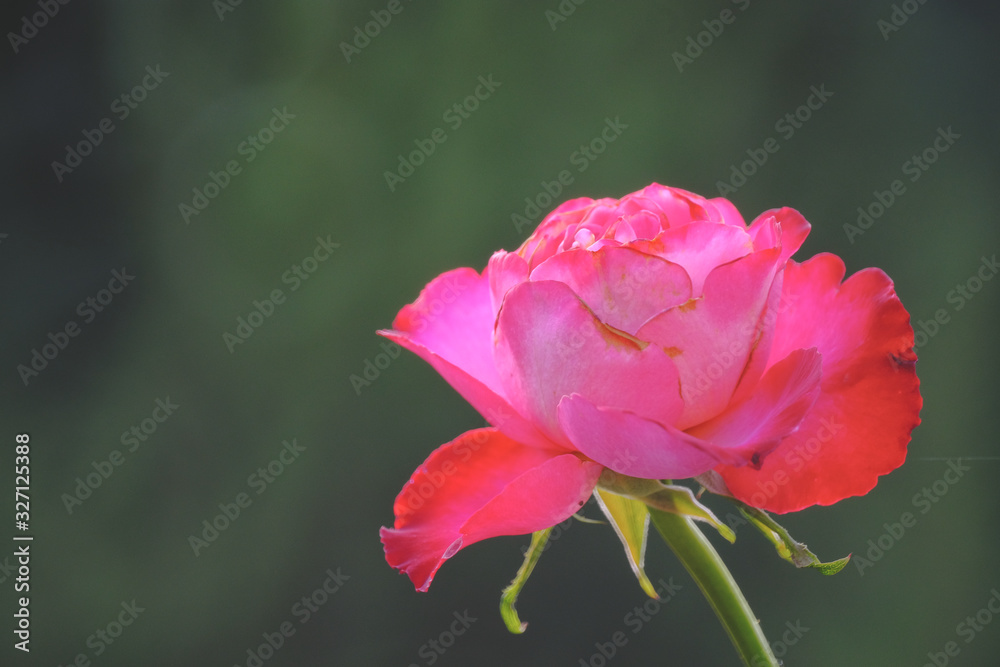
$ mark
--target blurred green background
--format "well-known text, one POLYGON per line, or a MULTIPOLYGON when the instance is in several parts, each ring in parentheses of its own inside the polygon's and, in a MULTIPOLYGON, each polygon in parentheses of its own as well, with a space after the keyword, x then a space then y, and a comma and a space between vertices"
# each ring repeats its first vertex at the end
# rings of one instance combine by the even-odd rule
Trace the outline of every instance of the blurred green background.
POLYGON ((800 209, 814 227, 797 260, 825 251, 843 256, 850 273, 872 265, 887 270, 916 325, 943 309, 949 317, 917 350, 925 405, 906 463, 867 496, 783 517, 786 525, 824 560, 865 553, 905 511, 918 519, 863 575, 854 563, 835 578, 793 569, 745 525, 732 546, 712 536, 773 643, 788 665, 922 665, 953 640, 961 651, 948 664, 993 665, 1000 654, 1000 618, 968 636, 957 628, 999 589, 997 393, 999 281, 988 282, 960 307, 947 296, 999 250, 996 9, 979 3, 610 2, 474 3, 387 2, 75 2, 59 6, 54 0, 3 5, 0 260, 5 314, 0 323, 3 512, 13 512, 14 435, 31 435, 31 655, 13 650, 14 574, 1 560, 3 664, 94 665, 248 665, 267 634, 294 629, 264 665, 602 665, 596 646, 623 629, 629 640, 607 664, 734 665, 739 661, 707 604, 667 548, 654 541, 646 558, 649 575, 683 587, 637 634, 625 619, 644 599, 610 527, 573 523, 546 552, 519 603, 527 634, 508 635, 497 612, 499 594, 518 568, 527 536, 478 543, 444 565, 429 593, 420 593, 385 564, 377 530, 391 522, 393 497, 431 449, 484 422, 431 368, 408 352, 391 361, 369 385, 351 384, 382 351, 375 333, 435 275, 460 265, 481 269, 494 249, 516 247, 534 227, 511 222, 564 169, 574 178, 557 198, 621 196, 655 181, 712 196, 770 136, 780 146, 729 196, 748 219, 783 204, 800 209), (949 457, 965 457, 970 470, 922 515, 912 499, 943 476, 949 457), (386 176, 439 127, 446 137, 413 173, 390 189, 386 176), (196 555, 190 540, 242 492, 251 502, 196 555), (862 235, 844 231, 898 178, 906 189, 862 235), (224 340, 276 288, 286 297, 244 342, 224 340), (80 328, 36 376, 17 371, 72 321, 80 328), (904 163, 932 146, 940 128, 960 135, 925 171, 904 173, 904 163), (628 126, 594 160, 573 155, 600 135, 607 118, 628 126), (65 500, 117 450, 121 461, 81 503, 65 500), (813 85, 833 94, 796 127, 778 122, 807 102, 813 85), (445 113, 490 77, 499 85, 463 117, 445 113), (305 618, 301 600, 323 586, 331 569, 341 587, 305 618), (304 263, 307 280, 288 274, 315 250, 318 237, 339 246, 325 262, 304 263), (267 481, 259 473, 294 439, 302 451, 267 481), (476 620, 453 642, 441 636, 464 611, 476 620), (116 618, 133 601, 144 610, 117 636, 116 618), (122 268, 133 277, 119 294, 102 291, 122 268), (67 149, 81 144, 86 155, 66 172, 67 149), (159 424, 156 400, 179 405, 159 424), (146 440, 121 440, 135 426, 146 440), (195 215, 179 207, 208 204, 195 215))

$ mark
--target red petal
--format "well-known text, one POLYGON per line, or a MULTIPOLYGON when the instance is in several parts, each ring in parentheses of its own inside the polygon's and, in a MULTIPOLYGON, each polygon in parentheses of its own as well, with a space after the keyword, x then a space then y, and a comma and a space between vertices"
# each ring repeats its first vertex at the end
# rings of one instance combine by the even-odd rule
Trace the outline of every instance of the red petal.
POLYGON ((592 492, 602 469, 599 464, 582 460, 576 455, 524 446, 491 428, 470 431, 440 447, 416 470, 394 502, 395 518, 394 528, 382 528, 380 533, 388 563, 408 575, 418 591, 426 591, 439 567, 461 548, 490 537, 531 533, 557 524, 578 511, 592 492))
POLYGON ((813 505, 829 505, 847 497, 865 494, 875 486, 877 479, 903 464, 912 429, 919 423, 920 397, 909 316, 896 296, 891 280, 879 269, 863 269, 841 285, 845 271, 843 263, 837 256, 821 254, 802 264, 791 262, 786 266, 783 298, 789 306, 779 315, 770 359, 781 359, 795 349, 816 347, 822 355, 821 393, 796 432, 784 440, 763 462, 760 468, 722 466, 718 469, 735 498, 773 512, 791 512, 813 505))

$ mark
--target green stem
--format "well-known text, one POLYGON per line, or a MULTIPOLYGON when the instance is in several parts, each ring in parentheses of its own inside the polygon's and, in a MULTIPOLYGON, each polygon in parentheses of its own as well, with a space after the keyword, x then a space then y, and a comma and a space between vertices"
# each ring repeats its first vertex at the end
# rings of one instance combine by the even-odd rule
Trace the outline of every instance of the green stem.
POLYGON ((710 542, 688 517, 649 507, 651 519, 663 538, 698 585, 724 627, 740 656, 748 667, 778 667, 780 664, 772 652, 756 618, 731 574, 710 542))

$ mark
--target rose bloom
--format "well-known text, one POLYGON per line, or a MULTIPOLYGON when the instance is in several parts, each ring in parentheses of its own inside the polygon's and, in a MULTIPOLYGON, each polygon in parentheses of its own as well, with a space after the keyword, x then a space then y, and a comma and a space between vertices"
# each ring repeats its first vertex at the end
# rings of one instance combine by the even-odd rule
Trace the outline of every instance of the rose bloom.
POLYGON ((844 280, 845 264, 834 254, 819 254, 801 264, 791 260, 811 228, 799 212, 786 207, 761 213, 749 226, 728 199, 707 199, 683 190, 653 184, 620 200, 579 198, 559 205, 515 252, 497 251, 482 274, 465 267, 441 274, 395 317, 392 330, 378 332, 425 359, 493 426, 467 432, 436 450, 414 473, 395 501, 395 526, 380 531, 388 563, 408 575, 417 589, 426 591, 439 566, 461 548, 489 537, 530 533, 553 526, 576 513, 592 493, 603 469, 643 479, 697 478, 710 489, 766 510, 783 513, 867 493, 881 476, 901 466, 921 405, 909 317, 885 272, 871 267, 844 280))

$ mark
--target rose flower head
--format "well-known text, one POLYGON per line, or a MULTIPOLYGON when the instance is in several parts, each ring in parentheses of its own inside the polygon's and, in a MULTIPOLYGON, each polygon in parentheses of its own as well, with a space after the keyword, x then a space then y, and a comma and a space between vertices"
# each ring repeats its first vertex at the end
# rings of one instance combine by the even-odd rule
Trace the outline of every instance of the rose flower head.
POLYGON ((800 263, 790 259, 809 234, 810 224, 790 207, 765 211, 748 226, 732 203, 656 184, 619 199, 573 199, 553 210, 515 252, 496 251, 481 274, 466 267, 440 274, 395 318, 392 329, 378 332, 429 362, 492 426, 465 433, 434 451, 414 473, 395 501, 395 525, 380 532, 389 564, 407 574, 418 590, 426 590, 441 564, 465 546, 493 536, 526 534, 549 528, 573 515, 588 500, 605 469, 632 478, 652 480, 698 478, 706 487, 760 509, 784 513, 868 493, 880 477, 901 465, 921 406, 910 319, 885 272, 869 267, 846 279, 844 262, 826 252, 800 263))

